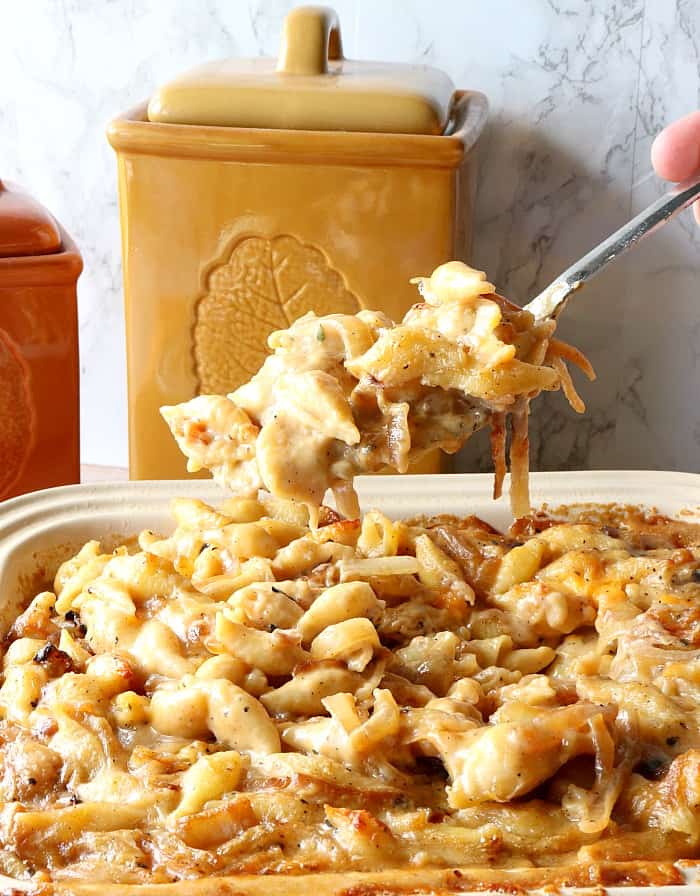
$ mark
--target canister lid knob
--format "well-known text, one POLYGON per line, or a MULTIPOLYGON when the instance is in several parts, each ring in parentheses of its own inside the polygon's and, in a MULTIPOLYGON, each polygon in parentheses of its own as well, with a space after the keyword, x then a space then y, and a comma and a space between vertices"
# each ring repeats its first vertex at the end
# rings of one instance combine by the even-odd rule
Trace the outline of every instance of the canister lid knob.
POLYGON ((337 14, 333 9, 323 6, 302 6, 292 10, 285 19, 279 57, 276 71, 288 74, 313 75, 328 73, 328 60, 336 61, 343 58, 340 26, 337 14))
POLYGON ((50 254, 60 251, 62 247, 62 238, 56 222, 48 211, 30 195, 9 182, 0 180, 0 258, 7 258, 50 254))

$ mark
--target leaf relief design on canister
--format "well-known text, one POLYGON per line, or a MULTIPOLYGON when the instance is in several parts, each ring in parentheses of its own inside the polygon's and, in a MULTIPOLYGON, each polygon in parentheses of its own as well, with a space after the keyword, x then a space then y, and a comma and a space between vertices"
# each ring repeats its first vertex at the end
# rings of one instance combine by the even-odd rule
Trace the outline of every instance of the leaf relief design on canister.
POLYGON ((248 380, 260 367, 268 353, 267 338, 272 331, 287 328, 296 319, 309 311, 322 315, 332 313, 356 314, 363 305, 347 287, 341 273, 334 269, 323 252, 289 235, 281 235, 271 239, 255 236, 244 237, 235 244, 227 260, 210 267, 205 279, 203 294, 196 304, 193 338, 194 365, 199 393, 226 394, 248 380))
POLYGON ((27 460, 33 448, 35 439, 35 414, 30 383, 30 370, 16 343, 4 329, 0 328, 0 499, 8 497, 23 471, 27 460))

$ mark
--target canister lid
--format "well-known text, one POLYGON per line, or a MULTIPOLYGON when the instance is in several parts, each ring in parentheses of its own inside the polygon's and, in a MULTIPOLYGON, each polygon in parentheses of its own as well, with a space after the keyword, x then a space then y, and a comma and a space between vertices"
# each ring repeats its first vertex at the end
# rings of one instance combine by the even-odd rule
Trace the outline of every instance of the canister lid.
POLYGON ((339 23, 336 13, 327 7, 303 6, 292 10, 285 20, 279 59, 225 60, 200 66, 160 88, 148 105, 148 120, 161 123, 258 128, 415 134, 443 134, 449 120, 454 86, 445 73, 433 67, 348 60, 343 57, 339 23))
POLYGON ((57 223, 46 209, 30 195, 17 187, 6 182, 0 181, 0 258, 40 255, 52 254, 62 249, 62 239, 57 223))

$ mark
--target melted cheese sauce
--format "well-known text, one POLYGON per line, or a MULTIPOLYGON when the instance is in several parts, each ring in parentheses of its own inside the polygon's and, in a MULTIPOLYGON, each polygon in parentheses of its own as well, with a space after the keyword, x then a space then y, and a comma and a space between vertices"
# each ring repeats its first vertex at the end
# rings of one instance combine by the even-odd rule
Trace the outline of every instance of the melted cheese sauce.
MULTIPOLYGON (((358 521, 342 521, 325 508, 314 530, 303 507, 264 496, 227 502, 219 511, 190 499, 173 502, 176 530, 170 538, 142 532, 137 549, 104 552, 92 541, 58 570, 52 590, 35 596, 5 638, 0 703, 0 871, 31 888, 58 882, 164 883, 249 874, 355 873, 358 888, 393 868, 396 885, 457 890, 470 881, 549 883, 677 882, 674 860, 700 855, 700 530, 634 510, 590 509, 566 522, 538 516, 521 520, 503 536, 476 519, 435 518, 393 523, 375 511, 358 521)), ((277 892, 272 880, 249 878, 239 892, 277 892)))
POLYGON ((516 516, 529 510, 527 483, 527 410, 529 401, 543 390, 563 389, 576 410, 583 410, 562 357, 578 362, 591 377, 591 369, 576 351, 553 339, 554 321, 535 321, 532 315, 498 297, 483 273, 452 261, 418 282, 424 301, 414 306, 398 325, 376 312, 317 317, 311 312, 286 330, 273 333, 268 341, 272 352, 253 379, 228 396, 202 396, 162 411, 193 472, 205 468, 234 494, 251 496, 261 487, 280 497, 295 500, 317 510, 329 488, 334 490, 338 509, 348 517, 358 516, 358 504, 352 485, 354 476, 390 467, 402 473, 429 450, 457 451, 476 430, 493 425, 498 493, 505 471, 505 415, 514 413, 512 460, 513 487, 511 495, 516 516))

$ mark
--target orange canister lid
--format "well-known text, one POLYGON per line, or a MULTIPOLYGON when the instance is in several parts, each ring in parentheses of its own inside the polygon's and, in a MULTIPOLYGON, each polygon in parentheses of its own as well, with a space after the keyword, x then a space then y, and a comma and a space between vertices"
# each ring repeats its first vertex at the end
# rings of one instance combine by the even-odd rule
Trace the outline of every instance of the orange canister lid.
POLYGON ((52 216, 38 201, 15 185, 0 181, 0 258, 19 257, 50 254, 60 251, 62 247, 62 240, 58 225, 52 216))
POLYGON ((160 88, 148 105, 148 119, 152 122, 209 126, 436 135, 444 133, 449 122, 455 86, 443 71, 427 66, 348 60, 343 57, 339 22, 336 13, 327 7, 303 6, 291 11, 285 20, 279 58, 232 59, 209 63, 192 70, 160 88))

